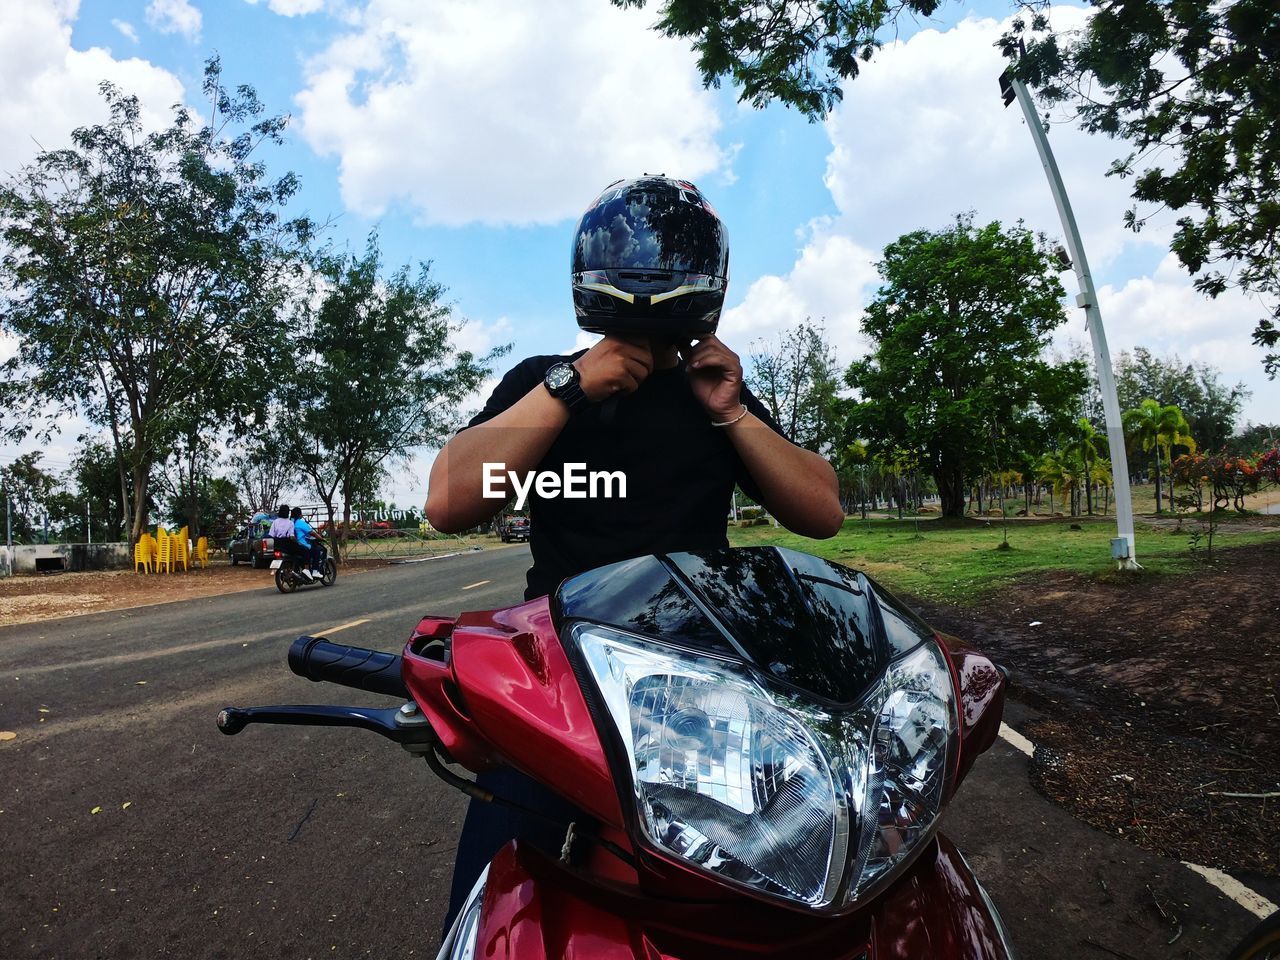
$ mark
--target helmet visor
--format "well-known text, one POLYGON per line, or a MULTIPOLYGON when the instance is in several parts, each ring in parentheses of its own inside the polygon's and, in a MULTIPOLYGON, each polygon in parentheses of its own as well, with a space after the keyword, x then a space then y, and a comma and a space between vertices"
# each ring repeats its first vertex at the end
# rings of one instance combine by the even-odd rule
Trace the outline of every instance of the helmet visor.
POLYGON ((657 184, 650 187, 642 183, 606 190, 580 222, 573 257, 573 271, 629 269, 667 271, 727 278, 728 245, 726 232, 718 217, 694 187, 657 184))

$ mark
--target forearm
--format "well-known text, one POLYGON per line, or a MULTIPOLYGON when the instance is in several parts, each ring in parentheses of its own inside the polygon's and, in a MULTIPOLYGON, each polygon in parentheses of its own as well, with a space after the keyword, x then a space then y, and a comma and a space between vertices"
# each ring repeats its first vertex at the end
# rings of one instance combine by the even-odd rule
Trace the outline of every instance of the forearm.
POLYGON ((743 419, 725 428, 748 472, 760 490, 765 508, 790 531, 813 538, 826 539, 838 532, 844 520, 835 471, 825 459, 792 443, 750 413, 743 419))
MULTIPOLYGON (((457 532, 479 524, 493 516, 505 502, 504 498, 486 498, 484 464, 501 462, 503 471, 513 471, 523 474, 535 469, 564 427, 570 416, 567 405, 551 396, 540 383, 511 407, 489 421, 462 431, 452 438, 439 453, 431 470, 426 515, 433 527, 444 532, 457 532)), ((506 489, 505 483, 494 486, 506 489)))

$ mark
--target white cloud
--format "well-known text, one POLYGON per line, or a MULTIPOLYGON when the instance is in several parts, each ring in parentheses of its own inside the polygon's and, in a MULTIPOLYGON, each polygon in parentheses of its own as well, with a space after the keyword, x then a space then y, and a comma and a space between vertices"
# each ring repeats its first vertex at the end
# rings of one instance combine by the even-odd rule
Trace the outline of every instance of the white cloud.
POLYGON ((179 33, 192 43, 199 40, 202 27, 202 12, 187 0, 151 0, 146 9, 145 16, 149 25, 159 32, 168 34, 179 33))
MULTIPOLYGON (((958 212, 973 209, 978 222, 1025 220, 1027 227, 1061 237, 1060 222, 1031 138, 1016 107, 1002 109, 996 80, 1004 64, 993 44, 1004 24, 969 18, 947 31, 927 30, 887 47, 845 89, 845 98, 825 123, 832 144, 825 179, 839 213, 800 231, 803 247, 790 273, 756 279, 742 303, 726 313, 722 326, 727 335, 766 336, 808 317, 824 318, 843 362, 866 350, 856 331, 861 307, 875 293, 874 252, 901 234, 918 228, 944 228, 958 212)), ((1125 152, 1124 143, 1084 133, 1069 123, 1054 124, 1050 136, 1095 275, 1110 274, 1117 282, 1098 291, 1112 355, 1138 344, 1218 366, 1229 380, 1243 379, 1254 393, 1241 418, 1275 420, 1280 406, 1280 385, 1263 377, 1260 351, 1249 346, 1251 330, 1264 308, 1235 291, 1211 301, 1198 294, 1171 254, 1147 277, 1130 265, 1168 247, 1173 217, 1167 214, 1136 235, 1122 226, 1131 182, 1103 176, 1111 161, 1125 152)), ((1084 339, 1083 313, 1072 306, 1058 339, 1084 339)), ((1057 26, 1069 28, 1083 23, 1086 13, 1080 8, 1054 7, 1057 26)), ((1076 292, 1074 277, 1062 277, 1070 295, 1076 292)))
MULTIPOLYGON (((845 98, 825 124, 832 143, 825 180, 842 215, 838 220, 841 227, 876 249, 910 229, 944 227, 954 214, 973 209, 979 222, 1025 220, 1029 227, 1061 237, 1061 225, 1032 140, 1017 107, 1002 108, 996 80, 1006 64, 993 45, 1008 23, 968 18, 946 32, 929 29, 887 47, 845 89, 845 98)), ((1130 181, 1104 176, 1112 160, 1126 152, 1122 142, 1087 134, 1068 121, 1052 125, 1049 137, 1094 269, 1113 261, 1128 245, 1167 245, 1171 217, 1135 235, 1123 227, 1122 214, 1129 204, 1130 181)), ((1054 21, 1061 30, 1082 25, 1087 13, 1078 7, 1054 6, 1054 21)))
MULTIPOLYGON (((274 13, 288 17, 306 15, 320 11, 324 8, 325 0, 267 0, 267 6, 274 13)), ((245 0, 251 4, 257 5, 262 0, 245 0)))
POLYGON ((139 42, 139 38, 135 27, 129 22, 114 18, 110 21, 113 27, 126 38, 135 44, 139 42))
POLYGON ((7 94, 0 102, 0 176, 13 173, 43 148, 52 149, 68 145, 74 127, 104 121, 108 115, 97 87, 105 79, 138 96, 143 106, 143 121, 149 126, 162 124, 171 105, 183 99, 183 86, 175 76, 141 58, 116 59, 103 47, 75 50, 71 45, 71 25, 78 13, 78 0, 59 0, 47 3, 0 4, 0 88, 7 94))
POLYGON ((819 227, 804 247, 791 271, 786 276, 766 275, 753 281, 741 303, 725 312, 718 331, 742 355, 756 339, 769 339, 807 319, 825 325, 830 342, 836 347, 842 360, 849 360, 865 351, 865 342, 859 327, 864 305, 877 280, 874 264, 879 256, 845 235, 828 233, 819 227))
POLYGON ((394 204, 408 204, 427 222, 455 225, 473 222, 493 224, 552 223, 578 214, 601 187, 621 177, 659 171, 694 179, 725 168, 728 155, 714 140, 719 124, 713 96, 701 88, 690 49, 651 30, 652 13, 620 10, 599 0, 565 0, 552 4, 532 4, 518 0, 445 0, 427 5, 411 0, 370 0, 354 27, 308 64, 306 88, 298 95, 301 134, 318 153, 338 156, 343 200, 349 209, 375 217, 394 204))
MULTIPOLYGON (((1117 288, 1107 284, 1099 289, 1099 305, 1113 360, 1120 351, 1142 345, 1158 355, 1176 353, 1185 361, 1207 362, 1220 369, 1226 382, 1244 381, 1253 394, 1242 409, 1241 420, 1275 422, 1280 419, 1280 382, 1266 379, 1261 366, 1262 351, 1250 345, 1251 334, 1258 319, 1265 314, 1265 307, 1258 301, 1233 289, 1212 300, 1197 292, 1174 255, 1168 253, 1151 276, 1134 277, 1117 288)), ((1084 337, 1082 311, 1075 311, 1069 332, 1078 337, 1084 337)))

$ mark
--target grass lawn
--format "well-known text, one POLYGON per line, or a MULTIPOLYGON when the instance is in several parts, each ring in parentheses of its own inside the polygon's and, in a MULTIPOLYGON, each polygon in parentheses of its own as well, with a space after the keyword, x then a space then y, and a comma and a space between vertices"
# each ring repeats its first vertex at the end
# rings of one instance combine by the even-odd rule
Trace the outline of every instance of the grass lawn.
MULTIPOLYGON (((1100 577, 1132 576, 1115 572, 1108 543, 1115 534, 1114 520, 1076 520, 1081 529, 1071 530, 1072 520, 1009 522, 1009 550, 999 549, 1004 535, 998 518, 988 526, 979 520, 951 521, 923 517, 918 522, 881 519, 864 521, 849 518, 840 533, 830 540, 815 541, 769 526, 728 529, 730 542, 735 546, 774 544, 825 557, 864 571, 890 588, 939 602, 973 604, 1013 579, 1042 571, 1066 571, 1100 577)), ((1189 549, 1189 531, 1200 524, 1188 523, 1182 532, 1138 526, 1136 548, 1138 560, 1149 576, 1185 571, 1203 562, 1203 539, 1196 555, 1189 549)), ((1215 536, 1215 549, 1280 538, 1280 530, 1223 523, 1215 536)))

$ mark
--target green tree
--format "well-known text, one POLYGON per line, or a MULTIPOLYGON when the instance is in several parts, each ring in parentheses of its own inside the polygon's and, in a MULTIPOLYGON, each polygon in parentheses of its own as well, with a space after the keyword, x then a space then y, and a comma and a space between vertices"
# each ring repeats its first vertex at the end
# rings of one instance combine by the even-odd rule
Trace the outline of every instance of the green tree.
POLYGON ((1056 493, 1061 497, 1065 494, 1072 494, 1070 503, 1074 506, 1074 498, 1073 493, 1076 480, 1073 466, 1070 461, 1059 452, 1044 454, 1035 468, 1035 475, 1039 482, 1049 485, 1050 491, 1050 515, 1054 513, 1052 496, 1056 493))
POLYGON ((291 459, 289 445, 279 439, 287 434, 289 425, 282 409, 277 408, 269 412, 262 427, 239 439, 231 454, 231 478, 240 492, 242 509, 251 514, 260 511, 274 513, 284 491, 291 489, 301 481, 301 471, 291 459))
POLYGON ((56 414, 76 410, 110 431, 119 462, 121 497, 131 500, 130 537, 135 540, 145 527, 152 468, 178 433, 196 423, 235 422, 261 402, 253 358, 269 355, 282 333, 275 316, 287 299, 312 227, 306 218, 286 219, 283 210, 298 186, 291 173, 270 181, 256 153, 261 143, 280 143, 286 118, 267 116, 252 87, 225 90, 216 58, 206 64, 204 83, 209 121, 201 126, 188 108, 176 107, 169 127, 150 133, 143 128, 138 100, 105 82, 101 89, 111 117, 106 123, 74 130, 71 149, 45 151, 0 187, 0 232, 6 251, 0 266, 0 329, 17 337, 17 353, 0 367, 0 407, 19 414, 8 422, 7 436, 22 437, 43 417, 48 431, 56 414))
MULTIPOLYGON (((1020 38, 1033 37, 1017 67, 1046 103, 1073 103, 1083 129, 1121 139, 1131 151, 1112 165, 1111 175, 1133 178, 1133 206, 1124 217, 1131 228, 1139 231, 1153 213, 1180 213, 1171 247, 1199 290, 1213 298, 1234 285, 1256 294, 1269 311, 1255 329, 1254 343, 1273 349, 1280 341, 1280 142, 1275 135, 1274 118, 1280 115, 1280 23, 1273 0, 1133 0, 1123 3, 1098 2, 1084 29, 1070 34, 1052 33, 1040 3, 1028 3, 1030 15, 1016 18, 1002 46, 1012 54, 1020 38)), ((1271 377, 1280 369, 1280 353, 1272 352, 1263 361, 1271 377)))
POLYGON ((1221 448, 1233 434, 1236 421, 1244 401, 1252 394, 1241 381, 1231 387, 1222 381, 1220 370, 1207 363, 1184 363, 1176 354, 1160 358, 1139 345, 1131 352, 1123 351, 1114 363, 1118 400, 1122 410, 1137 408, 1143 399, 1152 398, 1162 405, 1174 405, 1180 409, 1199 448, 1214 450, 1221 448))
POLYGON ((73 460, 69 478, 74 485, 73 497, 82 506, 87 505, 92 519, 95 541, 117 541, 123 539, 129 522, 128 500, 122 497, 119 482, 119 467, 116 456, 108 444, 99 439, 82 440, 82 445, 73 460))
POLYGON ((19 542, 39 542, 48 520, 56 522, 61 519, 52 499, 62 486, 58 477, 39 466, 44 454, 39 451, 32 451, 18 456, 8 465, 0 468, 0 501, 7 498, 12 508, 11 518, 13 537, 19 542))
POLYGON ((389 463, 404 462, 416 448, 441 444, 459 423, 458 407, 478 387, 505 346, 480 358, 455 348, 451 337, 460 329, 438 283, 431 278, 427 263, 414 276, 406 266, 384 276, 376 235, 371 235, 364 254, 325 257, 319 268, 327 289, 294 354, 300 359, 284 403, 296 419, 292 456, 306 472, 329 513, 329 530, 335 530, 336 504, 341 501, 342 530, 349 530, 351 506, 359 497, 375 495, 389 463))
POLYGON ((1065 456, 1078 460, 1082 468, 1088 515, 1093 516, 1093 488, 1094 466, 1101 457, 1106 447, 1106 438, 1099 434, 1088 419, 1082 417, 1077 419, 1066 436, 1063 451, 1065 456))
POLYGON ((999 465, 994 434, 1019 435, 1032 430, 1057 433, 1076 409, 1084 378, 1080 364, 1053 365, 1042 356, 1052 333, 1065 319, 1057 266, 1044 241, 1020 226, 1005 231, 997 222, 975 228, 970 217, 962 215, 949 230, 910 232, 888 246, 878 267, 884 282, 865 314, 862 328, 874 343, 872 354, 850 366, 845 379, 858 395, 849 412, 851 434, 867 438, 874 455, 897 448, 920 451, 922 469, 934 478, 945 517, 963 516, 966 478, 976 478, 999 465))
MULTIPOLYGON (((1147 398, 1136 408, 1125 411, 1122 417, 1125 431, 1131 442, 1141 446, 1144 451, 1155 450, 1156 496, 1156 512, 1162 512, 1162 466, 1165 461, 1172 462, 1173 449, 1178 446, 1187 447, 1191 452, 1195 452, 1195 443, 1183 414, 1176 406, 1170 405, 1163 406, 1153 399, 1147 398)), ((1172 480, 1170 480, 1168 493, 1170 509, 1174 509, 1172 480)))
MULTIPOLYGON (((1016 69, 1046 102, 1073 104, 1082 128, 1122 139, 1132 150, 1113 165, 1113 175, 1133 178, 1133 205, 1125 221, 1137 231, 1152 213, 1173 210, 1179 215, 1172 249, 1202 292, 1214 297, 1233 284, 1259 295, 1269 315, 1259 321, 1253 341, 1271 350, 1280 344, 1280 142, 1275 135, 1275 119, 1280 113, 1280 23, 1273 0, 1093 0, 1095 12, 1082 32, 1059 35, 1049 29, 1046 0, 1014 0, 1009 7, 1023 11, 1001 43, 1007 55, 1015 54, 1020 40, 1031 39, 1016 69)), ((741 89, 740 99, 759 107, 778 100, 818 120, 842 97, 841 82, 855 78, 886 37, 895 38, 898 17, 928 18, 941 6, 940 0, 799 0, 751 4, 735 0, 661 0, 657 31, 691 41, 705 85, 716 86, 726 77, 741 89)), ((1269 352, 1263 361, 1272 377, 1280 367, 1280 352, 1269 352)), ((610 0, 618 7, 645 7, 648 0, 610 0)))
POLYGON ((774 345, 762 345, 749 358, 750 370, 746 377, 748 386, 767 407, 789 440, 811 451, 825 453, 835 445, 840 426, 836 410, 836 395, 839 384, 839 372, 834 352, 827 339, 824 329, 806 320, 796 327, 781 334, 774 345))

